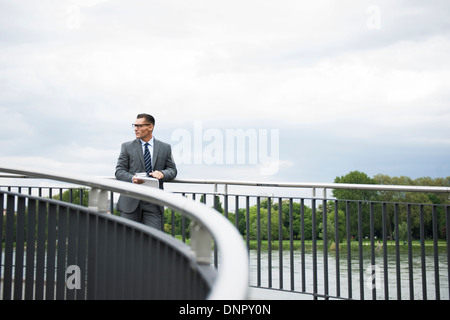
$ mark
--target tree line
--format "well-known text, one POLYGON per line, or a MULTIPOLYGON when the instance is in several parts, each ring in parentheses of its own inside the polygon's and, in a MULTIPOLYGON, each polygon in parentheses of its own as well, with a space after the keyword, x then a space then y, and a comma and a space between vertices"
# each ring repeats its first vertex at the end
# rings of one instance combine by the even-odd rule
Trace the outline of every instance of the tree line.
MULTIPOLYGON (((431 237, 433 233, 433 222, 435 222, 435 227, 438 237, 445 238, 446 232, 446 205, 450 204, 449 193, 437 193, 385 191, 351 190, 337 189, 333 191, 334 197, 339 200, 351 200, 350 204, 351 226, 352 234, 357 228, 358 200, 366 201, 362 204, 361 210, 363 218, 362 228, 365 235, 370 233, 370 209, 368 202, 374 202, 372 210, 378 214, 374 214, 374 231, 376 236, 382 237, 382 211, 384 205, 386 224, 386 235, 392 239, 395 235, 395 221, 396 215, 398 216, 399 232, 399 238, 405 238, 407 224, 409 215, 411 234, 417 240, 420 236, 421 221, 423 225, 423 233, 425 238, 431 237)), ((433 186, 450 187, 450 177, 442 178, 437 178, 423 177, 415 179, 406 176, 392 177, 382 174, 378 174, 371 178, 366 174, 358 171, 353 171, 344 176, 336 177, 334 183, 374 184, 383 185, 433 186)), ((342 201, 339 204, 339 209, 345 212, 347 203, 342 201)))
MULTIPOLYGON (((449 193, 432 193, 410 192, 334 189, 332 194, 336 200, 329 200, 325 202, 326 218, 325 225, 323 220, 324 208, 324 203, 322 199, 317 199, 314 209, 304 201, 286 199, 282 200, 280 211, 278 199, 261 198, 259 206, 255 205, 249 208, 247 216, 247 209, 239 209, 237 227, 240 233, 253 239, 257 239, 258 223, 258 214, 260 219, 259 224, 260 237, 263 241, 269 238, 269 210, 270 212, 270 239, 277 240, 281 237, 289 240, 291 232, 294 239, 301 239, 303 233, 304 240, 310 240, 315 229, 317 239, 323 239, 326 229, 328 240, 335 241, 336 216, 338 220, 337 233, 339 241, 346 239, 348 229, 351 237, 357 238, 359 233, 359 226, 363 237, 369 237, 371 232, 371 211, 374 237, 381 239, 384 232, 389 239, 395 239, 396 226, 398 223, 398 237, 402 240, 406 240, 408 225, 413 239, 419 239, 422 230, 424 238, 431 238, 435 231, 439 238, 446 238, 446 210, 450 210, 444 205, 450 205, 449 193), (313 218, 316 224, 313 229, 313 218), (347 228, 347 221, 351 222, 347 228)), ((371 178, 367 174, 357 171, 353 171, 345 175, 335 178, 334 183, 399 185, 420 186, 450 186, 450 177, 433 179, 428 177, 415 179, 407 177, 391 177, 387 175, 379 174, 371 178)), ((231 223, 236 224, 236 214, 228 212, 228 217, 231 223)), ((219 200, 216 209, 220 212, 224 212, 219 200)))

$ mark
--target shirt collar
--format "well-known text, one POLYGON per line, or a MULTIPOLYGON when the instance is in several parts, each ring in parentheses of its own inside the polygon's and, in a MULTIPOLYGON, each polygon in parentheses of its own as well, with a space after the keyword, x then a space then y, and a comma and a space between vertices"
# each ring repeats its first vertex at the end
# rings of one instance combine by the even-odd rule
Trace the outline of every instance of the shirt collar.
MULTIPOLYGON (((154 145, 154 137, 152 137, 148 142, 151 147, 154 145)), ((145 145, 146 142, 141 139, 139 139, 141 143, 142 146, 145 145)))

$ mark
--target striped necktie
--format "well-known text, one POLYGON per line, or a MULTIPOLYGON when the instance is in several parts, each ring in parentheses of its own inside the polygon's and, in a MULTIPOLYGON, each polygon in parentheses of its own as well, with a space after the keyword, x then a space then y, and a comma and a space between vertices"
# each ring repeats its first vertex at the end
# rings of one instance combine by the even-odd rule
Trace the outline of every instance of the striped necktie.
POLYGON ((152 171, 151 156, 148 148, 149 144, 150 143, 145 143, 144 159, 145 161, 145 169, 148 176, 152 171))

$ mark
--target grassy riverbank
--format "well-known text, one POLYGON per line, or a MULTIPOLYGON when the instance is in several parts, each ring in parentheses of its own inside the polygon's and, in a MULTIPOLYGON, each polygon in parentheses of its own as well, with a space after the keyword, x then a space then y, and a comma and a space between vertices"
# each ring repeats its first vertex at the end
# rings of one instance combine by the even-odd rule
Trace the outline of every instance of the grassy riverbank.
MULTIPOLYGON (((438 240, 438 252, 446 252, 447 248, 446 240, 438 240)), ((433 251, 433 247, 434 245, 432 240, 425 240, 425 250, 427 253, 433 251)), ((412 241, 412 250, 415 252, 420 252, 421 248, 421 243, 418 240, 412 241)), ((395 251, 395 240, 391 241, 387 241, 387 251, 394 253, 395 251)), ((375 252, 383 252, 383 241, 375 241, 375 252)), ((407 242, 399 241, 399 248, 401 252, 407 252, 408 248, 407 242)), ((301 240, 293 240, 293 250, 300 250, 302 245, 301 240)), ((363 251, 370 250, 371 246, 370 240, 364 240, 362 243, 363 251)), ((261 250, 268 250, 269 246, 269 242, 266 240, 262 240, 260 244, 261 250)), ((283 250, 290 250, 290 240, 282 240, 282 246, 283 250)), ((353 239, 350 243, 352 251, 359 249, 359 242, 353 239)), ((305 240, 305 251, 312 251, 312 240, 305 240)), ((249 247, 252 250, 256 250, 258 246, 257 240, 250 240, 249 247)), ((279 249, 279 241, 271 241, 271 247, 273 251, 279 249)), ((345 241, 339 244, 339 251, 347 251, 347 242, 345 241)), ((328 251, 331 252, 336 250, 336 246, 334 242, 328 244, 328 251)), ((322 250, 324 245, 322 240, 316 241, 317 249, 322 250)))
MULTIPOLYGON (((434 249, 434 245, 433 240, 425 240, 425 253, 432 253, 434 249)), ((439 253, 445 253, 447 249, 447 244, 445 240, 439 240, 437 243, 439 253)), ((395 253, 396 248, 395 245, 395 240, 387 241, 387 253, 395 253)), ((420 253, 421 245, 417 239, 412 242, 412 249, 414 253, 420 253)), ((371 248, 371 244, 370 240, 362 240, 363 252, 370 252, 371 248)), ((383 253, 383 242, 377 240, 374 244, 376 253, 383 253)), ((407 242, 401 241, 399 243, 399 249, 401 253, 408 253, 408 246, 407 242)), ((258 246, 257 240, 249 240, 249 250, 257 250, 258 246)), ((301 240, 293 240, 293 250, 301 250, 302 243, 301 240)), ((353 239, 350 243, 352 251, 359 251, 359 242, 353 239)), ((266 240, 261 240, 260 247, 262 251, 267 251, 269 247, 269 242, 266 240)), ((312 240, 305 240, 305 251, 308 252, 312 251, 312 240)), ((290 250, 290 240, 282 240, 282 250, 290 250)), ((279 240, 271 241, 271 245, 272 251, 278 251, 279 247, 279 240)), ((345 241, 339 244, 339 252, 347 252, 347 242, 345 241)), ((328 245, 328 251, 331 253, 336 251, 336 246, 334 242, 330 242, 328 245)), ((323 240, 317 240, 316 244, 318 250, 323 250, 323 240)), ((177 235, 176 238, 182 242, 182 237, 177 235)), ((190 239, 186 239, 186 244, 190 245, 190 239)), ((244 243, 247 240, 243 239, 244 243)))

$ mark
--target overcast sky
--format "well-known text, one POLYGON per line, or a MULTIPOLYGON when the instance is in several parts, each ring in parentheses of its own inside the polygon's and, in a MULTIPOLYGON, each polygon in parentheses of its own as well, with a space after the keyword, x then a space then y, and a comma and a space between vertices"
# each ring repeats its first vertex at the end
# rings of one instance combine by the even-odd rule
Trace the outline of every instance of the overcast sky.
POLYGON ((147 112, 156 117, 155 137, 172 145, 181 178, 191 178, 307 182, 333 182, 334 178, 357 169, 371 176, 381 173, 393 176, 450 177, 450 2, 445 0, 419 1, 344 0, 340 1, 208 0, 130 0, 0 0, 0 164, 15 165, 94 175, 113 175, 121 143, 134 139, 132 124, 138 113, 147 112), (249 149, 242 161, 238 159, 239 147, 237 139, 246 136, 249 149), (236 148, 228 149, 233 136, 236 148))

